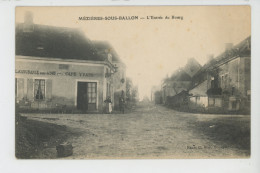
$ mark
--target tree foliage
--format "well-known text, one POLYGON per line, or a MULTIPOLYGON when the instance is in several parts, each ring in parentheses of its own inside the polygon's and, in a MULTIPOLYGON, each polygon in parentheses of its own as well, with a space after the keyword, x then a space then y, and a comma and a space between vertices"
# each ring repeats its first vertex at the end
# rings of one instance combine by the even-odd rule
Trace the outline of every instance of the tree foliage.
POLYGON ((126 98, 128 102, 131 101, 129 102, 134 102, 138 101, 139 98, 138 87, 133 85, 132 79, 128 77, 126 79, 126 98))

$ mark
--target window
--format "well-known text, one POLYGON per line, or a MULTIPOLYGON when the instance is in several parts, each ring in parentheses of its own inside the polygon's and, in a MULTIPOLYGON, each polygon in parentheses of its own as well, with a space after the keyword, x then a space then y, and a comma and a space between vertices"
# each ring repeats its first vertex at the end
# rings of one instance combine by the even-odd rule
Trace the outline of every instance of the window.
POLYGON ((215 98, 209 98, 209 106, 215 106, 215 98))
POLYGON ((215 98, 215 105, 213 106, 217 107, 221 107, 222 106, 222 102, 221 98, 215 98))
POLYGON ((224 88, 227 88, 228 86, 228 76, 229 75, 225 74, 224 81, 225 81, 224 88))
POLYGON ((97 91, 97 87, 96 83, 88 83, 88 103, 96 103, 97 91))
POLYGON ((44 100, 45 98, 45 80, 43 79, 35 79, 34 86, 34 98, 37 100, 44 100))
POLYGON ((69 65, 65 64, 59 64, 59 69, 63 69, 68 70, 69 69, 69 65))
POLYGON ((196 103, 200 101, 200 96, 196 96, 196 103))
POLYGON ((221 79, 221 87, 224 88, 225 88, 224 81, 224 76, 222 74, 221 79))
POLYGON ((232 109, 236 109, 237 103, 238 102, 234 101, 232 103, 232 109))
POLYGON ((235 87, 232 87, 231 95, 234 95, 235 89, 235 87))

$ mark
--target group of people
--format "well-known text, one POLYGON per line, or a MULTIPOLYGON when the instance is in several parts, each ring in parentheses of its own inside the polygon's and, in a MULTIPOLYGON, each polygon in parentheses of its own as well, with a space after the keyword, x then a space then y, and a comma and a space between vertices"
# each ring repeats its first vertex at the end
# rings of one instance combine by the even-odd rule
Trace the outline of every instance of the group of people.
MULTIPOLYGON (((119 98, 119 108, 120 112, 124 114, 125 110, 125 101, 124 92, 122 89, 121 96, 119 98)), ((108 97, 105 101, 106 104, 107 102, 107 108, 106 108, 108 113, 111 113, 112 111, 112 102, 110 97, 108 97)))

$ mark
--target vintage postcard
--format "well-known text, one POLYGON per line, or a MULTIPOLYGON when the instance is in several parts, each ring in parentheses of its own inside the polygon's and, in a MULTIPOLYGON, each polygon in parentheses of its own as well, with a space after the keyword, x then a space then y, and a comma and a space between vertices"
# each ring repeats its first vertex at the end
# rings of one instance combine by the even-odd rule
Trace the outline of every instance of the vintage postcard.
POLYGON ((15 153, 17 159, 153 159, 250 158, 251 154, 251 12, 250 6, 150 6, 44 7, 16 7, 15 14, 15 153))

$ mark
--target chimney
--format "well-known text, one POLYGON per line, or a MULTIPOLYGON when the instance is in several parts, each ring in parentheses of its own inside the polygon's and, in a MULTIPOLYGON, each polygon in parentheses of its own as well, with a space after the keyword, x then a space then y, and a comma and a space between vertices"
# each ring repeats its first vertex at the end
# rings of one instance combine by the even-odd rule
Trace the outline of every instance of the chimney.
POLYGON ((28 10, 25 14, 24 19, 23 31, 26 32, 33 32, 34 28, 33 19, 33 13, 29 11, 28 10))
POLYGON ((225 51, 228 51, 232 49, 233 47, 233 43, 226 43, 225 46, 225 51))

